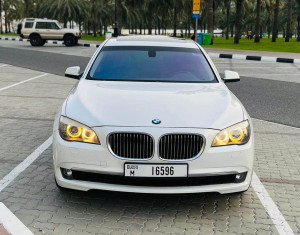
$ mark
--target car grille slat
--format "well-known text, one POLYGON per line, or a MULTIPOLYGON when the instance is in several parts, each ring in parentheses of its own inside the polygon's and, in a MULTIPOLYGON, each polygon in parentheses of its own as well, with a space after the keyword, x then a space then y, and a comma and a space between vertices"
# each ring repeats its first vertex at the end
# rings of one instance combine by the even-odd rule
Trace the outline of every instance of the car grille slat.
POLYGON ((202 136, 195 134, 169 134, 162 136, 159 142, 159 155, 162 159, 169 160, 186 160, 191 159, 197 156, 201 152, 203 145, 204 142, 202 136))
POLYGON ((129 159, 150 159, 152 156, 154 152, 154 141, 152 137, 150 135, 142 133, 113 133, 109 135, 108 140, 108 144, 110 149, 112 153, 118 157, 129 159))

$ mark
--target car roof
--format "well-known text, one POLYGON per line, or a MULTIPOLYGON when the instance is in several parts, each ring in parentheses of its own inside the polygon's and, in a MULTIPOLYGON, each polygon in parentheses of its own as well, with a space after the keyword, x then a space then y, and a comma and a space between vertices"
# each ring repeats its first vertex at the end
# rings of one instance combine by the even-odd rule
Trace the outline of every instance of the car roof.
POLYGON ((105 47, 108 46, 156 46, 169 47, 188 48, 192 48, 199 49, 197 45, 194 41, 190 40, 185 40, 185 39, 166 36, 145 36, 142 35, 138 36, 122 36, 115 38, 113 38, 109 39, 105 45, 105 47))
POLYGON ((28 18, 24 19, 24 22, 58 22, 55 20, 49 19, 45 19, 31 18, 28 18))

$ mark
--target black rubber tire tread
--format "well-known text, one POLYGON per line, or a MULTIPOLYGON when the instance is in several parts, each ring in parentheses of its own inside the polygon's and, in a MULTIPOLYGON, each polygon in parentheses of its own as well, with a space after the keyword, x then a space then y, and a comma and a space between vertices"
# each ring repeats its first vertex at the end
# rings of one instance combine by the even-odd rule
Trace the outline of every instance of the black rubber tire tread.
POLYGON ((67 36, 66 35, 64 39, 64 43, 67 47, 71 47, 76 45, 76 38, 74 36, 68 35, 67 36))
POLYGON ((36 34, 35 34, 31 36, 30 37, 30 44, 35 47, 40 46, 44 45, 43 44, 43 42, 40 36, 36 34))

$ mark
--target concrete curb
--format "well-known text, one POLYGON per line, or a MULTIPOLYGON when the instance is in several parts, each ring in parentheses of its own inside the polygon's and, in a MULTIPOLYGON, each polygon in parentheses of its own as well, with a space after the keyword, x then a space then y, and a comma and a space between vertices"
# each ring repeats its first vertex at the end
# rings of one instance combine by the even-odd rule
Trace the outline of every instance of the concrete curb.
POLYGON ((27 42, 31 40, 27 39, 18 38, 4 37, 0 37, 0 40, 4 40, 17 41, 23 41, 27 42))
MULTIPOLYGON (((31 40, 27 39, 18 38, 6 37, 0 37, 0 41, 1 40, 17 41, 28 42, 31 40)), ((76 45, 78 46, 89 47, 93 47, 97 48, 101 45, 99 44, 84 44, 80 43, 76 45)), ((47 40, 46 43, 49 44, 62 45, 65 43, 62 41, 57 41, 51 40, 47 40)))
POLYGON ((226 54, 212 53, 208 53, 208 55, 212 58, 221 58, 232 59, 247 60, 256 61, 269 62, 288 63, 299 63, 300 65, 300 59, 286 58, 271 57, 265 56, 252 56, 236 54, 226 54))

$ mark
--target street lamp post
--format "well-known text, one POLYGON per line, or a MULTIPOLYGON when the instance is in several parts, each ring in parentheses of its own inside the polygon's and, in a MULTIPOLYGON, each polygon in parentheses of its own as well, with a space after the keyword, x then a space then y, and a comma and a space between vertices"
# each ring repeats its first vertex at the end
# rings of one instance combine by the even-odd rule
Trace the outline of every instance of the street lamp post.
POLYGON ((113 34, 114 37, 118 37, 118 29, 117 14, 117 0, 115 0, 115 17, 114 32, 114 36, 113 34))

